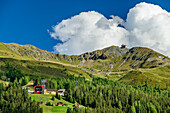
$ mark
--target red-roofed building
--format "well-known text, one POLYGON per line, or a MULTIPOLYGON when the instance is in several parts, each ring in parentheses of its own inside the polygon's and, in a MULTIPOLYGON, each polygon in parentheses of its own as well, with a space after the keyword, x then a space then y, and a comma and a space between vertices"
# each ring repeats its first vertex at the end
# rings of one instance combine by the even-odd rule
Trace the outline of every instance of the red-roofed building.
POLYGON ((61 103, 63 102, 59 102, 58 101, 57 106, 66 106, 67 108, 68 105, 61 103))
POLYGON ((34 93, 39 93, 39 94, 43 93, 43 86, 35 85, 34 88, 34 93))
POLYGON ((59 106, 63 106, 63 104, 64 103, 60 102, 56 104, 59 106))
POLYGON ((58 92, 58 94, 64 96, 65 90, 66 89, 59 89, 58 92))
POLYGON ((61 106, 66 106, 67 107, 69 105, 64 104, 61 106))
POLYGON ((41 101, 38 103, 42 105, 44 103, 41 101))

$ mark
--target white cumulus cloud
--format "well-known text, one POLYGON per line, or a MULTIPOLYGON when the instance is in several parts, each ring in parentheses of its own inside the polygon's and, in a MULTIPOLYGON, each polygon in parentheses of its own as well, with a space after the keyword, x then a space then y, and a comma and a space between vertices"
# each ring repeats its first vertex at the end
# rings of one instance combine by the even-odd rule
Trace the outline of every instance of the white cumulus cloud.
POLYGON ((170 56, 170 13, 164 10, 160 7, 157 5, 150 4, 144 3, 139 3, 141 4, 137 4, 134 8, 130 9, 129 13, 128 13, 125 25, 125 27, 129 32, 129 41, 130 46, 143 46, 151 48, 164 54, 170 56))
POLYGON ((112 16, 112 19, 108 19, 106 18, 101 14, 97 12, 93 11, 88 11, 90 12, 83 12, 69 19, 63 21, 57 25, 53 27, 54 32, 50 32, 52 38, 60 40, 64 43, 57 44, 54 48, 57 51, 62 54, 67 54, 69 55, 78 54, 104 48, 113 45, 113 44, 118 45, 122 44, 127 42, 126 38, 125 38, 128 33, 124 28, 118 27, 119 24, 123 24, 123 20, 121 18, 112 16))
POLYGON ((83 12, 78 15, 74 16, 69 19, 64 20, 55 26, 53 28, 53 32, 49 32, 54 39, 62 41, 64 43, 58 43, 54 48, 55 51, 61 53, 59 54, 75 55, 93 51, 99 49, 100 49, 114 45, 119 46, 122 44, 126 44, 130 47, 137 46, 143 46, 151 48, 160 52, 166 55, 170 56, 170 13, 164 10, 160 7, 156 5, 146 3, 142 3, 138 4, 133 8, 129 10, 126 21, 117 16, 111 15, 112 19, 108 19, 101 14, 95 11, 83 12))

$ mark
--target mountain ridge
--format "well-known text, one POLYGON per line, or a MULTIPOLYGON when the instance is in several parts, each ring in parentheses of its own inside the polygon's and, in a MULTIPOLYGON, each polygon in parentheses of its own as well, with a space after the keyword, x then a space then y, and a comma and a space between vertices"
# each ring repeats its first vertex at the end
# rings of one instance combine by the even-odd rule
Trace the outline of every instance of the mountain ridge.
POLYGON ((144 85, 145 80, 150 79, 149 83, 153 85, 158 82, 161 87, 165 87, 166 84, 169 84, 169 78, 170 66, 169 58, 163 55, 148 48, 140 47, 134 47, 129 49, 127 48, 121 48, 117 46, 113 46, 91 52, 87 52, 83 54, 79 55, 74 55, 70 56, 66 55, 62 55, 44 50, 42 50, 32 45, 21 45, 13 43, 11 44, 0 43, 0 76, 2 76, 4 72, 7 77, 10 70, 15 74, 20 75, 29 75, 34 78, 41 77, 67 77, 67 75, 72 75, 77 76, 84 77, 88 80, 91 80, 91 74, 93 68, 93 75, 95 78, 99 77, 114 80, 116 80, 135 86, 140 82, 144 85), (142 73, 140 74, 136 74, 136 70, 142 73))
POLYGON ((75 65, 82 67, 91 68, 108 71, 111 65, 114 70, 122 69, 123 70, 132 68, 149 68, 156 67, 163 64, 170 59, 167 57, 151 49, 144 47, 134 47, 129 49, 127 48, 123 48, 123 49, 117 46, 111 46, 103 49, 85 53, 80 55, 70 55, 72 56, 67 55, 63 55, 55 53, 52 53, 48 51, 44 50, 42 50, 32 45, 26 44, 28 45, 21 45, 14 43, 0 43, 0 49, 1 57, 6 56, 16 59, 28 60, 47 61, 64 63, 68 64, 75 65), (101 69, 102 66, 105 69, 101 69))

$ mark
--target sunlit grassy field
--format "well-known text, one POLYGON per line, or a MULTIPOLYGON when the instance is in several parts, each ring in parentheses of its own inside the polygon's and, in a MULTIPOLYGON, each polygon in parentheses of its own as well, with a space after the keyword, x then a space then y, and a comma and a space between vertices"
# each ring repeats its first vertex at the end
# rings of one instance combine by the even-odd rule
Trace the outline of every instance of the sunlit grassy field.
MULTIPOLYGON (((43 108, 43 112, 46 113, 66 113, 67 109, 69 107, 74 108, 71 106, 74 105, 74 104, 67 101, 63 99, 59 100, 55 98, 54 102, 52 99, 51 101, 52 96, 50 93, 50 95, 46 95, 47 98, 47 102, 49 102, 53 104, 53 106, 46 106, 45 104, 41 105, 39 105, 43 108), (58 102, 62 102, 64 104, 68 105, 68 107, 65 107, 66 106, 56 106, 58 102)), ((41 94, 29 94, 29 95, 32 99, 33 100, 37 101, 38 103, 40 100, 41 94)), ((43 103, 45 103, 45 97, 44 99, 45 95, 42 95, 43 99, 42 100, 43 103)), ((84 106, 79 106, 82 107, 84 106)))
POLYGON ((124 77, 120 78, 119 82, 125 82, 123 83, 129 84, 133 86, 138 86, 140 82, 143 86, 145 83, 145 81, 148 81, 148 84, 154 87, 156 85, 160 85, 161 88, 166 88, 167 83, 170 88, 170 65, 166 65, 166 66, 159 67, 151 69, 140 69, 131 71, 127 73, 124 77))

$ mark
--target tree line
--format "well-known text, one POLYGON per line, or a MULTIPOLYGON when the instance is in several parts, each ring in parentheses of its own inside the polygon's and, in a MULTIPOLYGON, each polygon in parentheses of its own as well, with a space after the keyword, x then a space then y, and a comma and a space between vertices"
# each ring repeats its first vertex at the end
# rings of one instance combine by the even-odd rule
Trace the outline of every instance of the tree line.
POLYGON ((146 112, 157 113, 163 112, 165 113, 170 111, 170 99, 167 92, 166 93, 159 91, 159 89, 150 87, 146 84, 144 87, 140 88, 134 88, 128 85, 123 84, 116 81, 117 82, 115 82, 105 79, 98 78, 93 80, 95 81, 91 82, 87 82, 79 84, 78 87, 73 89, 74 90, 69 90, 68 94, 66 98, 68 101, 73 102, 75 101, 82 105, 91 107, 93 109, 86 110, 88 109, 84 109, 78 108, 72 110, 74 111, 69 111, 70 113, 74 112, 75 113, 83 112, 88 113, 108 113, 106 112, 113 113, 119 112, 136 113, 148 113, 146 112))
MULTIPOLYGON (((86 106, 86 108, 80 108, 76 107, 72 110, 73 109, 68 108, 67 112, 70 113, 107 113, 107 112, 111 113, 122 112, 137 113, 150 112, 157 113, 163 112, 168 113, 170 109, 170 89, 166 88, 167 89, 161 89, 160 86, 155 85, 155 87, 150 86, 146 81, 144 86, 139 85, 133 88, 131 85, 126 85, 117 81, 114 81, 106 79, 98 78, 94 78, 93 81, 88 81, 83 77, 76 77, 73 75, 67 75, 66 79, 65 77, 55 78, 57 77, 50 78, 44 78, 49 81, 45 86, 50 89, 66 89, 66 94, 65 99, 70 102, 75 103, 75 102, 80 104, 86 106), (77 80, 77 85, 75 84, 77 80)), ((27 112, 35 111, 38 112, 42 112, 42 110, 39 106, 36 101, 31 101, 26 90, 22 90, 21 86, 27 84, 29 80, 33 80, 35 85, 41 85, 41 80, 45 77, 41 78, 40 76, 36 77, 20 75, 18 71, 14 70, 8 72, 7 76, 12 78, 11 81, 13 82, 6 88, 0 85, 0 109, 4 112, 27 112), (19 99, 19 101, 15 100, 19 99)), ((56 98, 61 98, 60 96, 56 95, 56 98)))
POLYGON ((20 84, 17 84, 13 83, 8 85, 10 86, 4 87, 2 83, 0 85, 0 110, 4 113, 43 113, 43 109, 41 107, 40 109, 39 103, 35 102, 35 100, 32 101, 31 97, 28 96, 28 94, 27 90, 23 89, 22 88, 20 84))
MULTIPOLYGON (((164 89, 162 89, 158 86, 153 87, 149 85, 146 80, 144 87, 143 85, 142 87, 140 83, 137 87, 133 87, 130 85, 126 85, 117 81, 114 81, 106 79, 98 78, 94 78, 93 81, 86 81, 84 77, 80 77, 68 76, 68 78, 52 78, 48 79, 48 83, 46 84, 47 88, 56 89, 65 88, 66 90, 66 94, 67 94, 65 98, 66 100, 72 103, 78 103, 87 107, 88 108, 81 108, 75 107, 72 111, 69 107, 67 111, 69 113, 109 113, 123 112, 134 113, 141 113, 146 112, 157 113, 163 112, 168 113, 170 109, 170 91, 168 88, 164 89), (79 81, 78 82, 76 87, 75 81, 79 81)), ((57 95, 56 94, 56 98, 60 99, 61 97, 57 95)), ((34 81, 40 81, 40 78, 34 81)))

